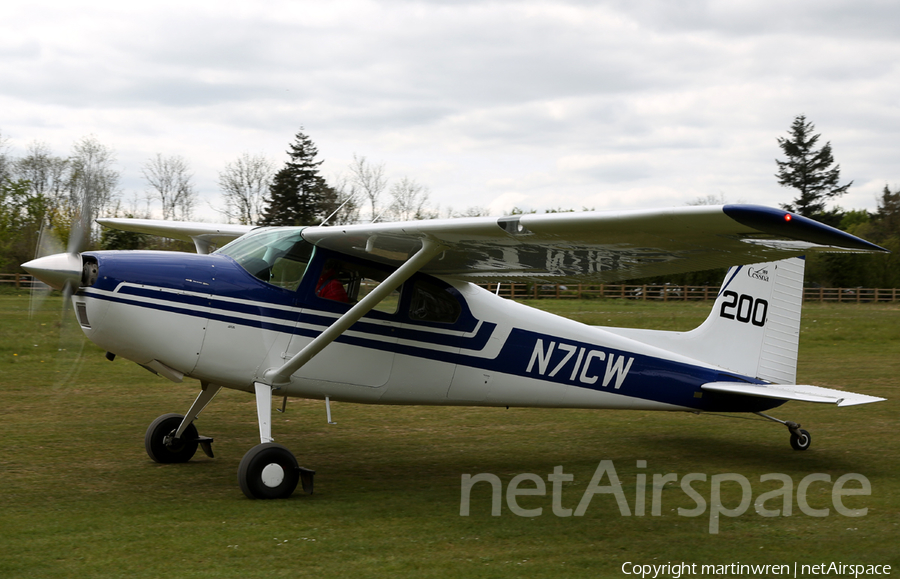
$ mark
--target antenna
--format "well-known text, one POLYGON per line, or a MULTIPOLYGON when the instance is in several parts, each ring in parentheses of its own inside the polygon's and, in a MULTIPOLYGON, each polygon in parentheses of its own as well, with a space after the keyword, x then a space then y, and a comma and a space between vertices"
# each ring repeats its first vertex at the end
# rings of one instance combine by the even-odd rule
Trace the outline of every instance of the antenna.
POLYGON ((352 197, 348 197, 339 207, 322 222, 319 226, 323 226, 335 215, 349 202, 352 200, 352 197))

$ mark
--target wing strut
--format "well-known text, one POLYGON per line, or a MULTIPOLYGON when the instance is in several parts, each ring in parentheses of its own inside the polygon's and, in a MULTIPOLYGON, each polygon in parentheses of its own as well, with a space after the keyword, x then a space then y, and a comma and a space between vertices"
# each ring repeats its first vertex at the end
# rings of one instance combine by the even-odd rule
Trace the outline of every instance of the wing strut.
POLYGON ((263 377, 265 383, 274 386, 288 383, 291 376, 329 344, 336 339, 392 292, 446 248, 428 238, 424 238, 422 247, 409 259, 367 295, 279 368, 267 370, 263 377))

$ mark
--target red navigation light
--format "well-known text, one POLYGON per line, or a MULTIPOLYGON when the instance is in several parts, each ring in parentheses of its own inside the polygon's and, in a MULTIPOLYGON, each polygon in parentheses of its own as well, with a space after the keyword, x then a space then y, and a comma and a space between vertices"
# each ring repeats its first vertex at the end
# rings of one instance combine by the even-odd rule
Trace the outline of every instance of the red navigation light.
POLYGON ((786 222, 790 222, 792 219, 792 217, 789 213, 784 215, 784 219, 786 222))

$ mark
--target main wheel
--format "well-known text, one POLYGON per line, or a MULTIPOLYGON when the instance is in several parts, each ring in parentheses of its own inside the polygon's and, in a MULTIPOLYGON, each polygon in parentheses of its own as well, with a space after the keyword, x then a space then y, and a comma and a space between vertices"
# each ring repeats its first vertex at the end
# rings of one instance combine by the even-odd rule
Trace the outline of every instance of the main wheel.
POLYGON ((293 454, 280 444, 271 442, 258 445, 246 453, 239 466, 238 478, 241 489, 249 499, 274 499, 290 497, 299 482, 299 473, 298 464, 293 454))
POLYGON ((811 444, 811 436, 809 432, 801 428, 800 432, 800 436, 792 432, 791 434, 790 441, 792 448, 796 450, 801 451, 808 449, 811 444))
POLYGON ((145 437, 145 448, 150 458, 159 463, 180 463, 189 461, 194 455, 198 447, 198 432, 193 423, 186 428, 181 438, 173 440, 170 444, 166 445, 166 438, 178 429, 184 417, 173 413, 160 416, 149 425, 145 437))

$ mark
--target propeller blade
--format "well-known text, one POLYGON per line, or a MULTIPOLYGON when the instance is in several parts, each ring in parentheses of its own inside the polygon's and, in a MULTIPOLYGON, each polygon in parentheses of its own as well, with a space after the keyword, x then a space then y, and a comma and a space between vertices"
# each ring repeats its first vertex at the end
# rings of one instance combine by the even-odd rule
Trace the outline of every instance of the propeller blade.
POLYGON ((51 289, 51 288, 42 282, 40 283, 32 282, 31 289, 31 293, 29 305, 29 317, 33 318, 36 312, 41 309, 51 289))
POLYGON ((60 311, 58 345, 54 359, 56 371, 53 383, 54 388, 60 388, 75 382, 84 363, 84 351, 86 339, 80 326, 76 321, 74 316, 70 315, 72 306, 72 296, 79 283, 66 283, 62 291, 63 297, 60 311))
MULTIPOLYGON (((64 252, 64 248, 58 237, 50 227, 45 224, 40 229, 38 241, 35 255, 35 259, 64 252)), ((29 310, 29 316, 32 317, 42 306, 51 289, 49 286, 42 282, 40 283, 32 283, 29 310)))
POLYGON ((37 248, 35 257, 37 258, 65 252, 65 248, 51 226, 43 225, 40 230, 37 248))
POLYGON ((67 249, 67 253, 74 254, 80 253, 88 248, 90 237, 91 218, 92 210, 91 197, 89 192, 85 192, 82 206, 81 206, 78 219, 73 224, 70 232, 67 249))

